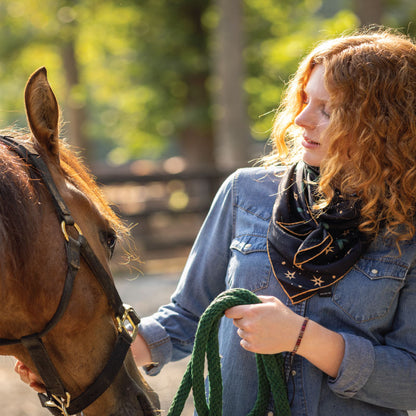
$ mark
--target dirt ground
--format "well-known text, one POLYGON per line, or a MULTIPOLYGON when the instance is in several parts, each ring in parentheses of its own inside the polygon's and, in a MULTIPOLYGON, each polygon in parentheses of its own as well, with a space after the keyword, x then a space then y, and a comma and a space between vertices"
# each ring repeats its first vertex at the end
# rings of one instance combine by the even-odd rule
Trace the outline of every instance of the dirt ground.
MULTIPOLYGON (((140 276, 133 280, 129 278, 117 278, 116 283, 123 301, 134 306, 139 315, 144 316, 156 311, 158 306, 167 302, 176 285, 178 275, 170 275, 158 276, 140 276)), ((0 356, 0 416, 51 416, 50 412, 40 406, 37 394, 26 385, 20 381, 19 377, 13 372, 14 358, 0 356)), ((168 364, 158 376, 150 377, 145 377, 149 383, 158 393, 161 401, 162 415, 166 415, 172 400, 176 392, 186 368, 187 360, 168 364)), ((182 416, 189 416, 193 415, 192 400, 189 398, 182 416)))

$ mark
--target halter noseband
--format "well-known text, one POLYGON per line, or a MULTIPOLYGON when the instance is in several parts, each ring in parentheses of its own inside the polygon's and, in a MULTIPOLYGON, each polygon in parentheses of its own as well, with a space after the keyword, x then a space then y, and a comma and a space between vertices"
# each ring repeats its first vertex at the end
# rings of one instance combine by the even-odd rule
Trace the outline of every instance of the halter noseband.
POLYGON ((112 384, 122 365, 132 342, 137 334, 137 327, 140 320, 133 308, 123 303, 114 284, 113 280, 94 253, 86 239, 72 217, 69 210, 57 189, 47 166, 39 154, 30 151, 9 137, 0 135, 0 140, 23 159, 28 165, 39 173, 53 200, 65 240, 68 267, 63 290, 59 304, 53 316, 42 331, 16 339, 0 338, 0 346, 17 344, 21 343, 28 351, 45 385, 47 394, 39 394, 42 405, 50 410, 53 415, 58 416, 72 415, 80 412, 94 402, 112 384), (42 339, 61 319, 69 303, 73 288, 74 279, 80 267, 80 255, 84 259, 102 288, 114 313, 117 324, 118 335, 112 352, 103 370, 89 387, 76 398, 72 398, 65 388, 57 370, 49 356, 42 339), (67 230, 70 226, 77 231, 77 237, 73 238, 67 230))

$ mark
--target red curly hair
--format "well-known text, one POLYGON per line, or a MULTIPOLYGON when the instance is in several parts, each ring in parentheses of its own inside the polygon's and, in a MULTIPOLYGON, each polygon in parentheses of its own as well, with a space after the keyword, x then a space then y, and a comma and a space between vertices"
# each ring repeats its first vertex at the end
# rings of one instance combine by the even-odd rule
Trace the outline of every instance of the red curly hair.
POLYGON ((386 227, 388 233, 396 237, 397 241, 411 239, 415 233, 416 181, 416 44, 406 36, 387 30, 380 30, 376 32, 365 32, 326 41, 317 46, 301 63, 294 77, 289 84, 281 106, 276 116, 271 138, 273 143, 273 152, 263 160, 266 165, 280 161, 287 163, 299 159, 300 130, 295 124, 295 118, 303 109, 304 89, 315 65, 323 65, 325 72, 324 79, 330 97, 329 102, 331 113, 329 126, 324 133, 330 143, 328 153, 321 165, 320 189, 324 206, 330 202, 336 188, 350 198, 358 197, 362 204, 360 230, 371 235, 377 235, 382 227, 386 227))

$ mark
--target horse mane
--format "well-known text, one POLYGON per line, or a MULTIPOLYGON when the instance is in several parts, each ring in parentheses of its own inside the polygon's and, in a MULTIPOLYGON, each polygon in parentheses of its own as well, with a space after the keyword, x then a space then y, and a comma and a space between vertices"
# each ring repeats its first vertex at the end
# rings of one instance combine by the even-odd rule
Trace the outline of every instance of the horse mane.
POLYGON ((118 236, 124 236, 129 233, 129 229, 115 213, 109 204, 100 188, 97 184, 92 174, 79 157, 72 151, 67 143, 63 141, 60 150, 61 167, 66 177, 70 181, 87 196, 90 200, 98 209, 101 214, 108 222, 111 228, 115 231, 118 236))
MULTIPOLYGON (((28 168, 26 164, 18 155, 13 153, 4 145, 0 145, 0 271, 8 268, 14 271, 20 270, 27 273, 31 271, 24 271, 24 266, 30 256, 34 254, 31 248, 31 242, 33 235, 40 232, 38 224, 31 220, 34 211, 43 209, 40 203, 42 192, 46 192, 41 180, 33 170, 28 168)), ((67 180, 80 190, 96 207, 118 236, 124 236, 128 234, 128 228, 113 211, 103 195, 91 174, 77 155, 70 148, 68 144, 62 141, 60 148, 61 169, 67 180)), ((0 131, 0 134, 10 136, 22 143, 31 144, 30 135, 19 135, 13 134, 9 131, 0 131)))
POLYGON ((24 266, 25 260, 31 254, 29 236, 33 236, 37 231, 36 224, 30 220, 30 214, 36 206, 38 201, 38 185, 36 181, 31 179, 29 171, 24 167, 24 163, 19 156, 10 153, 6 146, 0 146, 0 219, 0 268, 4 269, 11 266, 12 270, 17 270, 18 265, 24 266))

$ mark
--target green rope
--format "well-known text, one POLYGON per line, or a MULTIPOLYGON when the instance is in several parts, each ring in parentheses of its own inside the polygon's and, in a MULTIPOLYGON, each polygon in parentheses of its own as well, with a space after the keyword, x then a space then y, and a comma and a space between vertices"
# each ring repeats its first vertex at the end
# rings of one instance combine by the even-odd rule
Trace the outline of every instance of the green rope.
MULTIPOLYGON (((219 322, 226 309, 237 305, 261 303, 260 299, 250 291, 243 289, 231 289, 219 295, 209 306, 201 317, 198 326, 192 355, 184 376, 170 408, 167 416, 180 416, 192 387, 193 392, 195 409, 199 416, 222 416, 222 382, 219 353, 218 332, 219 322), (207 356, 209 387, 209 404, 206 400, 204 378, 205 352, 207 356)), ((281 354, 273 355, 256 354, 258 381, 258 392, 255 404, 248 416, 264 416, 267 411, 271 393, 274 402, 276 415, 281 416, 290 416, 290 410, 284 378, 283 359, 281 354)))

